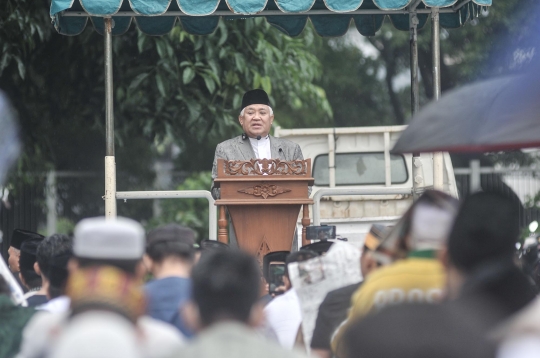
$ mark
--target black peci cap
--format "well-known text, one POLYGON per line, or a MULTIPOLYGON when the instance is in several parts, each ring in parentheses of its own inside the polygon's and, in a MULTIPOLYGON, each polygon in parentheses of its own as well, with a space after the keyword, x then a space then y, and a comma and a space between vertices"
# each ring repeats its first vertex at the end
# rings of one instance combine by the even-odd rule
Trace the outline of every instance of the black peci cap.
POLYGON ((241 109, 243 109, 250 105, 257 104, 261 104, 269 106, 271 106, 270 101, 268 95, 264 90, 260 89, 256 89, 248 91, 244 94, 242 101, 242 105, 241 109))
POLYGON ((22 243, 27 240, 35 239, 40 240, 44 239, 44 236, 41 235, 37 233, 31 231, 19 229, 15 229, 12 234, 10 245, 11 246, 15 248, 20 250, 21 248, 22 243))

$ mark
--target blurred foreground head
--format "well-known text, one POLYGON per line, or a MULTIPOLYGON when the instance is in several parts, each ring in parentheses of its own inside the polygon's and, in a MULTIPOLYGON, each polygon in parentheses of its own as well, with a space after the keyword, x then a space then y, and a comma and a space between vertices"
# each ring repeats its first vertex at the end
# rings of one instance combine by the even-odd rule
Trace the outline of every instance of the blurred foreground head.
POLYGON ((493 348, 487 341, 477 321, 473 319, 464 311, 455 306, 427 304, 411 304, 390 307, 376 314, 368 316, 350 326, 345 333, 343 358, 396 358, 484 358, 495 357, 493 348))
POLYGON ((90 311, 106 311, 118 313, 134 323, 144 310, 144 297, 142 291, 140 278, 143 273, 141 261, 145 248, 145 232, 141 225, 135 221, 127 218, 106 219, 102 217, 81 220, 74 229, 74 259, 70 265, 70 275, 66 291, 71 300, 72 315, 77 315, 90 311))
POLYGON ((54 234, 44 239, 38 246, 36 253, 37 268, 38 268, 42 278, 43 284, 48 286, 47 294, 50 299, 63 295, 68 275, 67 264, 72 255, 73 246, 72 239, 66 235, 54 234))
POLYGON ((153 274, 155 278, 162 278, 163 275, 169 276, 174 271, 178 276, 185 277, 189 276, 189 271, 194 261, 195 253, 195 233, 191 228, 175 224, 169 224, 156 228, 148 233, 146 243, 146 253, 144 256, 145 267, 153 274))
POLYGON ((260 289, 260 271, 257 261, 251 256, 239 250, 220 250, 201 257, 199 262, 192 270, 193 302, 196 306, 198 327, 207 327, 219 321, 236 321, 253 325, 258 317, 254 317, 254 306, 258 300, 260 289))
POLYGON ((393 260, 407 257, 410 252, 415 251, 442 250, 445 246, 453 223, 457 213, 459 204, 458 200, 443 192, 432 190, 428 190, 421 195, 412 205, 384 239, 376 249, 376 253, 381 253, 393 260))
POLYGON ((71 317, 89 312, 104 311, 116 313, 129 320, 135 323, 140 316, 144 314, 145 306, 145 301, 143 291, 139 280, 126 272, 111 266, 95 266, 77 270, 71 273, 68 280, 66 288, 66 293, 71 299, 71 317))
POLYGON ((190 261, 193 259, 195 247, 195 232, 190 228, 176 224, 169 224, 157 228, 149 232, 147 238, 146 253, 154 263, 159 263, 169 258, 175 258, 190 261))
POLYGON ((467 197, 462 205, 448 242, 447 287, 450 297, 481 297, 496 307, 501 320, 506 318, 524 307, 535 298, 536 292, 529 280, 514 263, 515 245, 519 235, 519 205, 503 194, 491 192, 480 192, 467 197))
POLYGON ((503 261, 511 263, 515 250, 515 245, 519 236, 519 207, 508 198, 499 193, 487 192, 479 192, 467 197, 462 205, 449 238, 448 247, 449 258, 453 265, 464 272, 470 272, 481 265, 503 261))
POLYGON ((48 357, 61 358, 69 358, 73 357, 86 358, 114 358, 118 357, 133 358, 137 358, 142 357, 141 350, 139 344, 140 338, 133 323, 120 316, 110 312, 100 311, 96 312, 89 312, 73 317, 62 331, 60 336, 51 351, 48 357))

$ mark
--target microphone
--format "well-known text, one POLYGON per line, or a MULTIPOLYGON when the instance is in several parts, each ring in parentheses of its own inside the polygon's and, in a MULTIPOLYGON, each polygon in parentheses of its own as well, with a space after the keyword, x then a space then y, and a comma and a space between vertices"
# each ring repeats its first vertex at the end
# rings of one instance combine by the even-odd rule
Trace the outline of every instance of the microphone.
POLYGON ((256 138, 258 140, 260 140, 262 138, 259 134, 256 138))

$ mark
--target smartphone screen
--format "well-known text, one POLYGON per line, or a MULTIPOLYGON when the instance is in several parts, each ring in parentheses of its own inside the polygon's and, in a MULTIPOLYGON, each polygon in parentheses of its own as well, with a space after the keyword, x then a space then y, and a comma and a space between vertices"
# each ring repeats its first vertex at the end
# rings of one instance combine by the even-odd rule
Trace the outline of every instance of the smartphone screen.
POLYGON ((268 277, 269 279, 268 285, 269 283, 269 294, 279 294, 284 292, 275 290, 279 287, 284 285, 283 278, 285 271, 285 262, 273 261, 269 263, 268 277))
POLYGON ((324 225, 322 226, 308 226, 306 229, 307 240, 313 240, 326 241, 328 240, 335 239, 336 235, 336 226, 330 226, 324 225))

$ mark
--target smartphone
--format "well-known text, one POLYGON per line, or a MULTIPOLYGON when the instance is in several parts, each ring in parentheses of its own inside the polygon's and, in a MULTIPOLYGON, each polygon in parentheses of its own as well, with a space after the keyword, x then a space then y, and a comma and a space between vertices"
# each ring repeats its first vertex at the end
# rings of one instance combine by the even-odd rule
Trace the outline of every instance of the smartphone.
POLYGON ((269 263, 269 282, 268 280, 269 288, 269 294, 280 294, 284 292, 277 290, 279 287, 284 285, 283 278, 285 271, 285 262, 273 261, 269 263))
POLYGON ((263 258, 263 274, 265 279, 268 284, 269 288, 269 293, 273 295, 283 293, 276 289, 284 284, 283 280, 283 276, 285 272, 285 261, 290 252, 288 251, 276 251, 266 254, 263 258))
POLYGON ((323 226, 308 226, 306 229, 306 235, 308 240, 314 240, 325 241, 336 238, 336 226, 321 225, 323 226))

